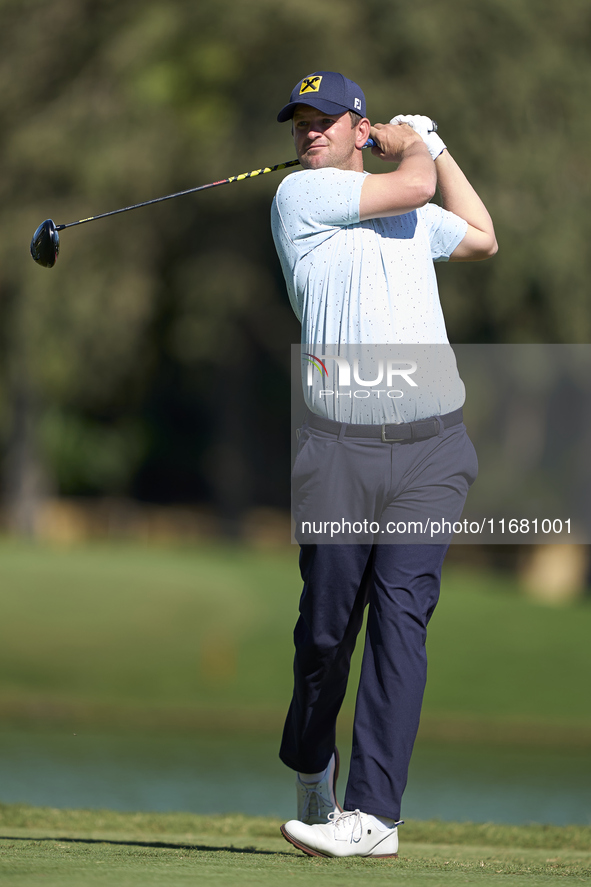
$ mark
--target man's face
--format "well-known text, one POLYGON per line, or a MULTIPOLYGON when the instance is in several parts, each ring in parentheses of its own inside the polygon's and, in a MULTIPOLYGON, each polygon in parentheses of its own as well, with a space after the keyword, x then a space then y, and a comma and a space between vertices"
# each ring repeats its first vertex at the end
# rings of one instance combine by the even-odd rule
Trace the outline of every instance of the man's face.
POLYGON ((333 167, 344 169, 357 169, 359 164, 359 152, 355 146, 357 127, 352 127, 350 115, 347 111, 340 114, 328 114, 310 106, 301 104, 296 106, 293 116, 293 132, 296 151, 302 167, 310 169, 333 167))

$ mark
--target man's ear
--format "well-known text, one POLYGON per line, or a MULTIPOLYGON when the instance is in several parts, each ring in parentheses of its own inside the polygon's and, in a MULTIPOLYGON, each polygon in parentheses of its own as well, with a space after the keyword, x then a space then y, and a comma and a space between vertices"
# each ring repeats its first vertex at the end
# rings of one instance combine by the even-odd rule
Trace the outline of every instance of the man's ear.
POLYGON ((360 149, 362 149, 368 140, 371 126, 370 122, 368 118, 362 118, 357 127, 357 133, 355 142, 355 146, 360 149))

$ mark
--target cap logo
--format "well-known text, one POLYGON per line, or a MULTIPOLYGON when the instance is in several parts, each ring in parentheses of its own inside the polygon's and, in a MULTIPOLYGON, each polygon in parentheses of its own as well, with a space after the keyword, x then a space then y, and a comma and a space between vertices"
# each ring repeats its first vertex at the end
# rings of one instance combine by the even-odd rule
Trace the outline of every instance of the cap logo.
POLYGON ((299 93, 300 95, 310 93, 314 93, 318 92, 322 81, 322 76, 309 76, 311 77, 304 78, 301 85, 299 93))
POLYGON ((354 101, 354 105, 355 109, 361 111, 361 101, 359 98, 355 98, 354 101))

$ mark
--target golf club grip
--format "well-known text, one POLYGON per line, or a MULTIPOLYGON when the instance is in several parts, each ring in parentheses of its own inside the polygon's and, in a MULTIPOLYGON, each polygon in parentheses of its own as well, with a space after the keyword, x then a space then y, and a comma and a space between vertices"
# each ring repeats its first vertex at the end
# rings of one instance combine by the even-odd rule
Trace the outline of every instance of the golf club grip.
POLYGON ((296 159, 272 166, 258 169, 221 180, 154 199, 108 212, 100 214, 77 221, 55 226, 57 231, 121 213, 162 202, 222 185, 228 184, 271 172, 280 170, 299 165, 300 161, 296 159))
MULTIPOLYGON (((376 146, 376 142, 371 138, 369 138, 363 147, 364 148, 372 147, 376 146)), ((438 126, 436 120, 431 120, 432 128, 429 132, 437 132, 438 126)))

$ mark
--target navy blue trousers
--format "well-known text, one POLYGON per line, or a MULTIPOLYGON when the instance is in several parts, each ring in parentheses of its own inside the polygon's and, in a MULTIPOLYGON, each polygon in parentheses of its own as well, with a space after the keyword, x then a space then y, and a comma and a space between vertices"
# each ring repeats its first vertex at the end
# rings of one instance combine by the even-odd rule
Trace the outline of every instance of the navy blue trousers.
POLYGON ((425 643, 427 625, 438 600, 442 565, 448 546, 444 544, 316 545, 301 546, 300 565, 304 586, 300 604, 300 616, 295 629, 294 691, 284 730, 280 756, 286 765, 300 772, 318 772, 326 767, 335 748, 336 721, 346 690, 351 658, 362 623, 365 607, 369 605, 366 641, 355 713, 352 758, 343 808, 398 819, 412 750, 418 728, 427 670, 425 643))

